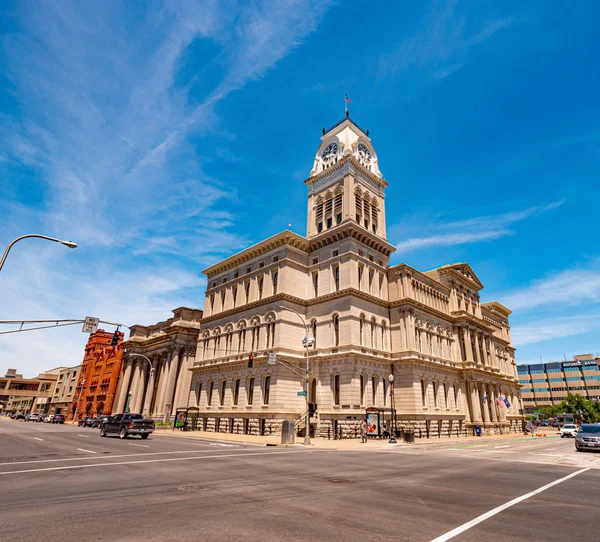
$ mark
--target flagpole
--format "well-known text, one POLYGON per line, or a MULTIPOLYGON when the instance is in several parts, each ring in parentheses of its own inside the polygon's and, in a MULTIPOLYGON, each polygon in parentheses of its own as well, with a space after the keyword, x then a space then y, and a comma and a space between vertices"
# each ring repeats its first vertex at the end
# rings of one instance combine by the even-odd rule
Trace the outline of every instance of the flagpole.
POLYGON ((345 101, 344 99, 345 107, 345 114, 347 114, 348 110, 347 94, 345 94, 345 101))

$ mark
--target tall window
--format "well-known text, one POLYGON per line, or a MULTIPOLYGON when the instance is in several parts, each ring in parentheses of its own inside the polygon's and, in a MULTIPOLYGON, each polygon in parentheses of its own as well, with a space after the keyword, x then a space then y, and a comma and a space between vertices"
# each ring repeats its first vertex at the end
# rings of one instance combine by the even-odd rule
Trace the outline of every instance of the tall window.
POLYGON ((377 234, 378 220, 378 211, 377 204, 376 200, 373 200, 371 210, 372 216, 371 214, 372 222, 372 229, 373 233, 377 234))
POLYGON ((214 388, 214 381, 211 381, 209 384, 209 392, 207 398, 207 403, 209 406, 212 405, 212 400, 214 388))
POLYGON ((273 295, 275 295, 277 294, 278 284, 278 271, 274 271, 272 274, 272 281, 273 291, 273 295))
POLYGON ((224 310, 225 308, 225 298, 226 292, 224 288, 220 293, 221 301, 221 309, 224 310))
POLYGON ((247 382, 247 402, 248 406, 253 404, 254 384, 254 377, 250 377, 247 382))
POLYGON ((266 341, 266 349, 274 347, 275 329, 275 322, 269 322, 266 327, 267 336, 266 341))
POLYGON ((368 199, 368 197, 365 197, 364 202, 363 208, 364 214, 364 227, 369 230, 370 218, 370 205, 368 199))
POLYGON ((342 191, 338 189, 335 194, 334 209, 336 225, 340 224, 342 220, 342 206, 343 196, 342 191))
POLYGON ((317 320, 315 319, 313 319, 311 323, 312 331, 312 335, 314 340, 313 343, 313 347, 316 348, 317 346, 317 320))
POLYGON ((333 316, 333 334, 334 346, 339 346, 339 314, 338 316, 337 314, 333 316))
POLYGON ((389 392, 389 382, 387 378, 383 378, 383 407, 387 406, 387 396, 389 392))
POLYGON ((448 396, 449 388, 449 384, 446 382, 445 381, 443 385, 444 397, 444 405, 447 410, 449 406, 448 396))
POLYGON ((355 192, 355 199, 356 217, 356 221, 359 225, 361 223, 362 215, 362 199, 360 191, 357 190, 357 192, 355 192))
POLYGON ((244 285, 245 291, 245 303, 247 304, 249 303, 250 289, 250 281, 246 281, 244 285))
POLYGON ((378 377, 374 376, 373 375, 371 380, 372 384, 372 405, 374 406, 376 405, 377 391, 378 377))
POLYGON ((267 405, 269 404, 270 386, 271 377, 269 376, 265 376, 263 382, 263 404, 267 405))
POLYGON ((239 331, 239 335, 238 352, 240 352, 245 351, 246 335, 246 329, 244 328, 239 331))
POLYGON ((196 405, 198 406, 200 405, 202 388, 203 383, 201 382, 200 381, 197 385, 196 396, 196 405))
POLYGON ((334 374, 332 380, 333 402, 334 406, 339 406, 340 402, 340 375, 338 374, 334 374))
POLYGON ((382 338, 381 349, 386 351, 387 347, 387 332, 386 323, 382 322, 381 334, 382 338))
POLYGON ((366 380, 366 375, 362 374, 360 376, 360 404, 363 405, 365 404, 365 400, 366 380))
POLYGON ((376 348, 375 339, 375 320, 373 319, 371 320, 370 329, 370 338, 371 348, 376 348))
POLYGON ((340 272, 339 265, 334 265, 333 268, 334 289, 334 291, 339 291, 340 287, 340 272))
POLYGON ((427 380, 425 379, 421 379, 421 387, 422 405, 425 409, 427 406, 427 380))
POLYGON ((232 292, 233 305, 234 309, 236 307, 237 293, 237 285, 235 285, 234 287, 233 285, 232 292))
POLYGON ((227 332, 226 337, 225 354, 227 355, 231 350, 232 342, 232 331, 228 331, 230 332, 227 332))
POLYGON ((379 297, 381 297, 382 299, 383 295, 384 291, 383 292, 384 277, 383 273, 379 273, 379 297))
POLYGON ((323 202, 321 198, 319 197, 316 204, 315 217, 317 229, 317 232, 322 232, 323 228, 323 202))
POLYGON ((213 292, 211 295, 210 293, 210 304, 211 314, 214 310, 214 301, 215 297, 213 292))
POLYGON ((369 294, 373 294, 373 284, 374 274, 374 270, 370 269, 369 272, 368 288, 368 292, 369 294))
POLYGON ((314 297, 318 297, 318 272, 314 272, 312 275, 314 297))
POLYGON ((223 406, 224 404, 226 389, 226 380, 222 380, 220 384, 220 388, 219 395, 220 405, 223 406))
POLYGON ((264 280, 264 276, 260 276, 258 280, 258 298, 262 300, 263 292, 264 280))
POLYGON ((459 388, 458 384, 454 384, 453 388, 454 390, 454 396, 455 408, 458 409, 459 407, 459 388))
POLYGON ((240 381, 239 377, 233 381, 233 384, 232 389, 233 395, 232 402, 234 406, 238 406, 239 395, 240 381))
POLYGON ((359 335, 360 345, 363 346, 364 344, 365 322, 365 318, 364 314, 360 314, 359 327, 359 335))
POLYGON ((364 271, 364 266, 363 264, 359 264, 358 267, 358 289, 361 290, 362 290, 362 279, 364 271))

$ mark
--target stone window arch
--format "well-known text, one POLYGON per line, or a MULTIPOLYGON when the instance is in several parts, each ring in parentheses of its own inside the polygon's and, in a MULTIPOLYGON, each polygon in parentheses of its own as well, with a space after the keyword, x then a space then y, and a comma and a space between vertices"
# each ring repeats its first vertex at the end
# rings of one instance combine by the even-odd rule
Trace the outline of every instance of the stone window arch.
POLYGON ((237 323, 238 335, 238 353, 246 351, 246 330, 247 324, 245 320, 241 320, 237 323))
POLYGON ((253 352, 261 347, 259 345, 260 341, 260 326, 261 320, 260 316, 257 315, 252 318, 250 322, 251 332, 251 351, 253 352))
POLYGON ((232 346, 233 328, 233 324, 230 323, 225 326, 225 353, 226 355, 230 353, 231 351, 232 346))
POLYGON ((213 332, 214 338, 213 353, 213 357, 217 357, 220 352, 221 334, 221 329, 220 327, 216 327, 213 332))
POLYGON ((266 348, 273 348, 275 341, 275 328, 276 316, 274 312, 270 312, 265 316, 266 328, 266 348))

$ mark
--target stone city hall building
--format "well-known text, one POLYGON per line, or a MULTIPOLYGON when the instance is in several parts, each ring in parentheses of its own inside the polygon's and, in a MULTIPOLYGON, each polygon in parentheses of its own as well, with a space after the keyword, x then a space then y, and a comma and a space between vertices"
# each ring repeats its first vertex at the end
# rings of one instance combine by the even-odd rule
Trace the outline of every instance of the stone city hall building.
MULTIPOLYGON (((308 217, 306 237, 286 230, 204 270, 208 283, 195 356, 179 341, 178 357, 187 356, 191 376, 187 405, 199 408, 200 428, 224 432, 266 433, 279 431, 282 420, 290 419, 302 424, 305 400, 301 395, 305 380, 282 365, 267 365, 268 352, 276 353, 278 360, 303 368, 305 327, 299 317, 285 307, 298 312, 306 322, 315 344, 309 347, 310 365, 309 401, 318 404, 316 417, 310 419, 317 434, 326 435, 342 427, 351 435, 367 407, 396 408, 399 427, 414 429, 419 437, 470 433, 476 424, 491 433, 521 430, 522 405, 508 318, 512 311, 495 301, 480 303, 481 282, 467 263, 456 263, 422 273, 406 264, 390 266, 389 259, 395 248, 386 238, 385 190, 388 185, 380 171, 378 157, 367 132, 347 117, 330 129, 324 130, 309 178, 305 181, 308 191, 308 217), (254 355, 253 367, 247 366, 250 353, 254 355)), ((172 399, 168 382, 156 413, 172 399)), ((166 368, 171 376, 182 368, 166 368)))

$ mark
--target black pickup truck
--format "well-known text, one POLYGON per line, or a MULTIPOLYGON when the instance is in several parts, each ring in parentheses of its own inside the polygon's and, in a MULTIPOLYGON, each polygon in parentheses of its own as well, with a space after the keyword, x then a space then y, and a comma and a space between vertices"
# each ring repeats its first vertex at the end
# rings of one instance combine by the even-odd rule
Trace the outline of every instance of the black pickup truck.
POLYGON ((103 421, 100 426, 100 436, 105 437, 110 434, 118 434, 121 439, 125 439, 130 435, 139 435, 143 439, 147 439, 154 430, 155 426, 153 419, 145 419, 141 414, 129 413, 118 414, 113 415, 103 421))

